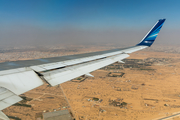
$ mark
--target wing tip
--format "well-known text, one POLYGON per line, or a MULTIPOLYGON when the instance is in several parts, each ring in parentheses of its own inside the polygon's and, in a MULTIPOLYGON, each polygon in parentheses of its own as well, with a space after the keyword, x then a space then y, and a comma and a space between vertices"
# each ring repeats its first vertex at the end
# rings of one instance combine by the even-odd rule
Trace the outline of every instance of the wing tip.
POLYGON ((156 23, 151 29, 145 36, 136 46, 146 46, 150 47, 154 42, 157 36, 158 36, 159 30, 160 32, 162 25, 163 27, 163 23, 164 23, 166 19, 164 17, 163 19, 159 19, 156 23))

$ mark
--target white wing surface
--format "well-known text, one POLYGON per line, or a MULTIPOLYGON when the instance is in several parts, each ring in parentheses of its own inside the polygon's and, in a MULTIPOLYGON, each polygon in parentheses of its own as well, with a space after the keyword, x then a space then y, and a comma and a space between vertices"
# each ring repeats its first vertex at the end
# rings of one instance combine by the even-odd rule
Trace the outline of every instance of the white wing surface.
POLYGON ((116 62, 121 62, 122 59, 129 57, 129 54, 137 51, 151 46, 155 40, 165 20, 166 19, 161 19, 157 21, 157 22, 144 38, 135 46, 130 47, 121 49, 117 49, 90 53, 74 55, 58 57, 49 58, 32 60, 18 61, 0 63, 0 114, 0 119, 8 120, 8 117, 3 113, 1 111, 2 110, 22 100, 19 95, 24 93, 37 87, 43 85, 45 81, 51 85, 51 86, 55 86, 62 83, 83 75, 92 76, 90 73, 91 72, 116 62))

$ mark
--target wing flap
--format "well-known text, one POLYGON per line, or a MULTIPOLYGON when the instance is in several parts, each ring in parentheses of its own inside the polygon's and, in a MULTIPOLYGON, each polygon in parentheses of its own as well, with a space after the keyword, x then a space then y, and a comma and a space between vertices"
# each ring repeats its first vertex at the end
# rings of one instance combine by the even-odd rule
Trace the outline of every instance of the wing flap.
POLYGON ((0 112, 0 120, 2 119, 3 120, 10 120, 1 110, 0 112))
POLYGON ((28 70, 26 71, 27 70, 19 72, 16 73, 3 75, 0 76, 0 87, 3 87, 11 91, 17 95, 19 95, 35 88, 43 84, 43 82, 36 73, 32 70, 28 70))
POLYGON ((22 98, 21 98, 17 95, 14 94, 14 95, 8 97, 2 100, 0 100, 0 110, 2 110, 18 102, 22 100, 22 98))
POLYGON ((53 86, 57 85, 59 84, 70 80, 93 71, 103 67, 107 65, 109 65, 113 63, 128 57, 130 56, 127 54, 121 54, 119 55, 107 58, 94 61, 73 66, 61 69, 47 72, 42 73, 43 76, 46 81, 53 86))
POLYGON ((0 87, 0 100, 2 100, 12 95, 14 94, 8 90, 4 88, 0 87))

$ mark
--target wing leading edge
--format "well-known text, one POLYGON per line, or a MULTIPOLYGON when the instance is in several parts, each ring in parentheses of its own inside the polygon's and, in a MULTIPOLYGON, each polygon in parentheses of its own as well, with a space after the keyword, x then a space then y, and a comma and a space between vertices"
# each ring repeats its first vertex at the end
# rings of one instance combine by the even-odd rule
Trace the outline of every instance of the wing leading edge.
MULTIPOLYGON (((55 86, 62 83, 83 75, 89 76, 93 76, 89 73, 98 69, 116 62, 121 62, 121 60, 130 56, 128 54, 151 46, 155 40, 165 20, 166 19, 159 19, 156 23, 152 28, 140 42, 135 46, 129 47, 127 48, 110 50, 91 53, 82 54, 66 56, 51 58, 40 59, 32 60, 20 61, 0 63, 0 111, 22 100, 19 95, 35 88, 39 86, 43 85, 44 81, 48 83, 52 86, 55 86)), ((8 120, 4 113, 0 112, 0 119, 8 120)))

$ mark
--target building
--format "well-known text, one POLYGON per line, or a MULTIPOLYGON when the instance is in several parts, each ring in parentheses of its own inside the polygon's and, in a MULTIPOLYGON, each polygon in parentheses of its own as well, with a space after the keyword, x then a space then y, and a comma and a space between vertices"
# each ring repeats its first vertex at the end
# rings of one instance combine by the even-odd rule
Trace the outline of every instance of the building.
POLYGON ((51 112, 43 113, 43 116, 44 120, 73 120, 72 116, 71 115, 68 110, 59 110, 61 111, 57 111, 51 112))

